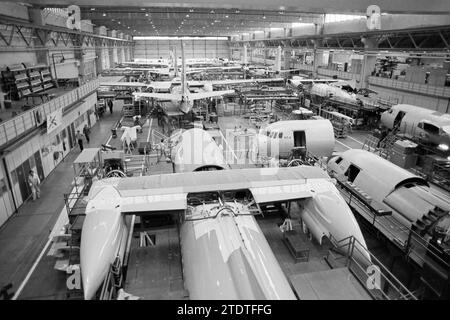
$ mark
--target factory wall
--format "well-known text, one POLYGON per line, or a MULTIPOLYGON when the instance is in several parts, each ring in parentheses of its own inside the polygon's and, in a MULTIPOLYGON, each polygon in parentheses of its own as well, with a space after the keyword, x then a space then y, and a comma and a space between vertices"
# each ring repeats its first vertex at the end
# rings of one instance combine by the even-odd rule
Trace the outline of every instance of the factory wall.
MULTIPOLYGON (((23 42, 18 34, 14 33, 10 48, 6 47, 3 41, 0 42, 0 48, 3 50, 0 50, 0 69, 4 70, 6 66, 23 63, 36 64, 37 58, 35 51, 13 50, 15 45, 16 47, 23 46, 23 42)), ((2 34, 10 34, 11 26, 7 26, 0 23, 0 30, 2 34)), ((29 37, 29 32, 23 29, 24 36, 29 37)))
POLYGON ((397 89, 392 89, 385 87, 374 85, 369 83, 369 88, 377 92, 379 96, 387 100, 396 101, 400 104, 409 104, 429 109, 438 111, 444 113, 450 113, 450 99, 447 97, 435 97, 418 93, 402 91, 397 89))
MULTIPOLYGON (((17 147, 12 151, 4 156, 4 162, 5 162, 12 185, 12 190, 17 207, 20 207, 23 203, 31 194, 27 182, 28 171, 32 169, 37 172, 41 180, 48 176, 54 169, 73 148, 79 148, 74 136, 77 130, 81 131, 85 124, 92 126, 96 123, 96 118, 94 114, 94 106, 97 101, 97 94, 94 93, 83 99, 84 102, 63 116, 61 125, 55 130, 49 134, 45 133, 37 133, 27 141, 17 147)), ((2 162, 0 172, 0 227, 13 213, 14 204, 11 193, 8 190, 5 167, 2 162)))
POLYGON ((3 165, 1 165, 0 168, 0 226, 13 214, 14 210, 14 206, 12 197, 7 178, 3 165))
POLYGON ((305 24, 297 27, 293 27, 291 31, 292 36, 314 35, 316 34, 317 27, 312 23, 310 24, 305 24))
MULTIPOLYGON (((185 58, 214 58, 219 57, 226 58, 230 58, 229 46, 227 40, 208 40, 197 39, 193 40, 183 40, 185 47, 185 58)), ((176 51, 179 58, 181 55, 181 44, 180 40, 137 40, 135 45, 134 54, 134 58, 141 59, 165 58, 169 57, 170 51, 171 48, 176 47, 176 51)))
MULTIPOLYGON (((405 14, 399 15, 382 15, 381 20, 381 30, 392 30, 417 27, 444 25, 450 24, 450 16, 446 15, 409 15, 405 14)), ((368 30, 366 23, 367 20, 364 16, 359 19, 345 21, 324 23, 323 34, 331 34, 349 32, 353 32, 356 30, 361 30, 363 31, 368 30)))
POLYGON ((0 15, 8 16, 21 19, 28 20, 29 18, 28 7, 21 4, 19 4, 11 2, 3 2, 3 0, 0 6, 0 15))

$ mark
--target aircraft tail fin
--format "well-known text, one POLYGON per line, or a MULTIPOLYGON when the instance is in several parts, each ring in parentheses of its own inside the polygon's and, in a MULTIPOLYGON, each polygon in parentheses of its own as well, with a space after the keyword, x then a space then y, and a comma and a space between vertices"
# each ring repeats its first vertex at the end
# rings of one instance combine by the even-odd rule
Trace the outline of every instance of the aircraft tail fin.
POLYGON ((185 57, 184 48, 184 44, 182 40, 181 43, 181 49, 182 65, 181 84, 182 88, 181 92, 183 96, 187 96, 189 92, 188 91, 186 73, 185 57))
POLYGON ((278 46, 276 54, 275 67, 275 72, 280 72, 281 70, 281 58, 282 50, 280 46, 278 46))

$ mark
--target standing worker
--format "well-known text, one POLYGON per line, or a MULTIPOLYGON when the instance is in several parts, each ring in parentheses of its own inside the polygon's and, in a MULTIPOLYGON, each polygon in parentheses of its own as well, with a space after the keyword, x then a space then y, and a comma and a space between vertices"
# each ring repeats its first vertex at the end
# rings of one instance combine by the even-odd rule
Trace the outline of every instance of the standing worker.
POLYGON ((83 129, 83 133, 85 136, 88 144, 90 143, 89 134, 90 134, 90 130, 88 126, 87 125, 86 123, 83 129))
POLYGON ((113 103, 111 98, 109 101, 108 99, 108 106, 110 110, 111 115, 113 112, 113 103))
POLYGON ((83 135, 79 132, 81 131, 77 130, 76 138, 77 140, 81 151, 83 151, 83 135))
POLYGON ((164 139, 161 139, 160 144, 159 142, 156 147, 160 150, 159 151, 157 159, 157 162, 158 164, 163 154, 166 160, 167 157, 165 148, 164 139))
POLYGON ((32 192, 33 201, 37 199, 35 198, 40 198, 40 180, 37 174, 34 174, 34 171, 32 170, 29 171, 28 182, 32 192))

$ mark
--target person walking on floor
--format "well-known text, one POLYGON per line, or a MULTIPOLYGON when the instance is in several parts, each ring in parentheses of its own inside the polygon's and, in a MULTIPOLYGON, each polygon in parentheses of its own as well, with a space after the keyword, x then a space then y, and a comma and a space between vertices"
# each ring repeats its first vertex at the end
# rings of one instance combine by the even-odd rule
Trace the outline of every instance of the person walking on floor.
POLYGON ((35 198, 40 198, 40 180, 37 174, 35 174, 33 170, 31 170, 29 171, 28 182, 32 192, 33 201, 37 199, 35 198))
POLYGON ((77 130, 76 138, 79 145, 81 151, 83 151, 83 135, 79 132, 81 131, 77 130))
POLYGON ((109 100, 108 101, 108 106, 110 110, 111 115, 113 112, 113 103, 111 99, 109 100))
POLYGON ((86 123, 83 129, 83 133, 86 138, 87 143, 89 144, 90 142, 89 136, 90 132, 90 128, 87 125, 86 123))
POLYGON ((166 151, 165 149, 166 147, 164 143, 164 139, 161 139, 160 143, 158 143, 156 147, 159 152, 158 153, 157 162, 158 164, 163 156, 164 156, 164 160, 165 160, 167 156, 166 155, 166 151))

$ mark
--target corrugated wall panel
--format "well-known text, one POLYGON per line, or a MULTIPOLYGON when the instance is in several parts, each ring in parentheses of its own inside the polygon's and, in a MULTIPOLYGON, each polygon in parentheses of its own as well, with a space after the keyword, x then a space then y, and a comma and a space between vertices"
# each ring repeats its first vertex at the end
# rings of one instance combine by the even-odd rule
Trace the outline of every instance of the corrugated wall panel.
MULTIPOLYGON (((229 58, 230 52, 227 40, 185 40, 185 54, 186 58, 229 58)), ((134 58, 139 59, 168 58, 171 49, 175 47, 179 58, 181 55, 181 40, 137 40, 134 51, 134 58)))

